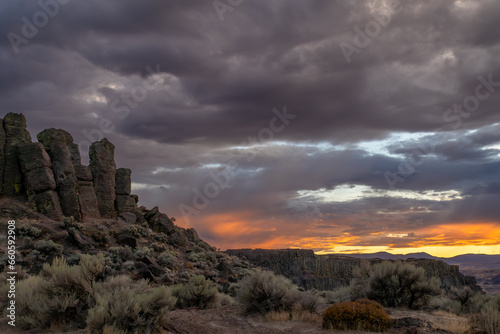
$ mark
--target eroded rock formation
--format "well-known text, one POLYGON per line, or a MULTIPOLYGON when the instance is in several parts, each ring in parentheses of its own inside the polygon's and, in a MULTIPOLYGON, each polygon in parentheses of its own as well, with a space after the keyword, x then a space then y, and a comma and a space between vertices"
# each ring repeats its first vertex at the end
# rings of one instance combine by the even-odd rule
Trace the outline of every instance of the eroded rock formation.
POLYGON ((70 133, 60 129, 46 129, 37 135, 38 142, 32 142, 30 134, 27 129, 25 117, 21 114, 9 113, 0 122, 0 194, 9 197, 22 197, 37 211, 55 220, 61 220, 65 217, 73 217, 77 222, 89 218, 116 218, 118 214, 133 213, 137 208, 138 197, 131 194, 131 170, 124 168, 116 169, 114 158, 114 145, 106 139, 93 143, 89 149, 90 166, 84 166, 81 161, 80 152, 70 133))

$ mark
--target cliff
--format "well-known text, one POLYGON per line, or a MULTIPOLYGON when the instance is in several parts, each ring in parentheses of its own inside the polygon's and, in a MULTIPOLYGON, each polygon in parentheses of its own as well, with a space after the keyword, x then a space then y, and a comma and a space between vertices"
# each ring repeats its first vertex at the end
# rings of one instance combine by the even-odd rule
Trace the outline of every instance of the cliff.
MULTIPOLYGON (((275 250, 255 249, 235 249, 226 251, 227 254, 244 259, 254 265, 271 270, 287 277, 303 288, 322 290, 333 290, 348 285, 353 277, 353 270, 361 264, 362 259, 339 255, 315 255, 312 250, 290 249, 275 250)), ((465 276, 459 272, 459 266, 450 265, 442 261, 427 259, 407 259, 408 262, 425 269, 428 276, 436 276, 440 278, 444 289, 449 289, 454 286, 469 286, 475 290, 481 290, 474 277, 465 276)), ((374 264, 383 261, 382 259, 366 259, 374 264)))

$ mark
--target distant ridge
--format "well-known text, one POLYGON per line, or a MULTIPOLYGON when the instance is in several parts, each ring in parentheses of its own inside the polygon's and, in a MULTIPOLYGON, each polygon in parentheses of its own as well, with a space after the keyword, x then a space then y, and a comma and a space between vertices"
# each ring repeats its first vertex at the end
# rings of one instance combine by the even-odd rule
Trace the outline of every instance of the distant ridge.
POLYGON ((478 254, 464 254, 448 258, 440 257, 436 257, 424 252, 404 254, 393 254, 385 252, 376 252, 378 253, 358 254, 343 254, 344 256, 369 259, 374 258, 393 260, 401 259, 404 260, 411 258, 422 259, 429 259, 440 260, 452 265, 459 265, 461 269, 500 269, 500 255, 478 254))

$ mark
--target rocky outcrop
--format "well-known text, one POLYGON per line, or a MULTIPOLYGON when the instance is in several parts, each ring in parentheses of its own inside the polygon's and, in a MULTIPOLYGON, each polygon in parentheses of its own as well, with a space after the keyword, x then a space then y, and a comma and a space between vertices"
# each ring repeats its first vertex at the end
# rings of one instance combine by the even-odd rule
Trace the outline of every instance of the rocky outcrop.
POLYGON ((115 189, 116 165, 114 159, 114 145, 105 138, 100 141, 93 143, 90 148, 89 154, 90 158, 90 167, 93 177, 94 186, 98 202, 99 211, 102 217, 107 218, 112 218, 116 217, 115 202, 116 196, 115 189))
POLYGON ((79 193, 78 195, 82 219, 91 218, 100 218, 101 216, 99 211, 97 198, 94 187, 92 174, 90 168, 81 164, 81 158, 79 149, 77 145, 70 142, 69 147, 71 154, 79 189, 79 193))
POLYGON ((117 187, 115 187, 116 193, 115 207, 118 213, 133 212, 137 207, 137 195, 131 195, 131 170, 126 168, 119 168, 116 172, 115 182, 117 187))
POLYGON ((3 194, 6 196, 20 196, 25 195, 25 190, 23 186, 23 179, 21 170, 18 159, 18 146, 24 144, 31 143, 31 137, 27 129, 26 120, 23 114, 8 113, 3 120, 3 128, 5 135, 4 156, 5 162, 3 166, 3 194))
POLYGON ((57 190, 62 210, 65 216, 72 217, 77 221, 81 220, 80 204, 78 196, 79 190, 78 182, 75 169, 73 165, 73 156, 69 145, 73 143, 73 138, 69 133, 63 130, 51 128, 43 131, 37 135, 37 139, 42 143, 50 157, 52 162, 52 168, 57 186, 57 190))
POLYGON ((51 160, 41 143, 31 143, 19 145, 19 161, 22 173, 24 176, 24 186, 27 192, 29 202, 36 207, 37 211, 55 220, 61 220, 63 215, 59 200, 55 191, 56 187, 56 183, 53 175, 51 160))
MULTIPOLYGON (((227 250, 226 253, 239 257, 248 261, 252 264, 258 266, 271 270, 278 274, 283 275, 289 278, 297 284, 307 289, 332 290, 349 285, 352 278, 354 270, 359 266, 362 260, 358 258, 336 255, 315 255, 312 250, 290 249, 275 250, 255 249, 240 249, 236 250, 227 250)), ((409 259, 405 261, 424 268, 428 276, 437 276, 442 280, 442 289, 449 289, 454 286, 468 286, 477 291, 482 290, 471 278, 465 276, 459 272, 458 266, 454 266, 441 261, 426 259, 409 259)), ((382 259, 367 259, 374 264, 383 261, 382 259)))
POLYGON ((38 143, 31 143, 31 136, 27 130, 25 117, 21 114, 8 113, 0 122, 0 194, 9 197, 22 197, 23 202, 27 200, 31 207, 55 220, 62 220, 64 216, 72 217, 77 221, 95 218, 116 218, 118 213, 128 221, 133 222, 137 221, 136 215, 138 196, 131 194, 131 170, 124 168, 116 169, 114 158, 114 145, 106 139, 93 143, 89 149, 90 166, 83 166, 79 149, 70 133, 60 129, 46 129, 37 135, 38 143))

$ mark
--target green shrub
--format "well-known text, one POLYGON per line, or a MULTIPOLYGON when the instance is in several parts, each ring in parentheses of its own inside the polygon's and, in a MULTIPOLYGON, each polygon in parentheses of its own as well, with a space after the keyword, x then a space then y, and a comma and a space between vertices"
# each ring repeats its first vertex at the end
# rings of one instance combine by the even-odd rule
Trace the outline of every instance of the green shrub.
POLYGON ((326 302, 331 304, 336 303, 342 303, 344 302, 351 301, 351 288, 349 287, 345 287, 332 291, 323 291, 319 294, 325 299, 326 302))
POLYGON ((53 240, 39 240, 34 243, 34 248, 39 251, 45 254, 49 254, 55 252, 60 252, 63 248, 63 246, 59 244, 55 244, 53 240))
POLYGON ((171 294, 170 290, 164 286, 154 288, 150 288, 147 282, 143 280, 134 283, 128 276, 118 276, 109 279, 105 282, 97 283, 95 290, 96 305, 88 312, 87 322, 88 330, 93 333, 162 333, 161 329, 167 325, 168 321, 168 311, 174 307, 176 300, 171 294))
POLYGON ((316 291, 306 291, 305 292, 301 292, 296 295, 296 303, 297 308, 303 311, 306 311, 310 313, 317 313, 318 308, 322 300, 316 291))
POLYGON ((297 286, 293 284, 290 280, 282 276, 278 276, 271 272, 258 270, 253 272, 240 282, 237 294, 237 298, 243 305, 246 313, 250 314, 253 313, 264 314, 275 311, 277 312, 286 311, 290 311, 294 308, 298 292, 297 286))
POLYGON ((401 261, 392 262, 385 261, 372 266, 363 265, 363 267, 357 271, 351 287, 355 298, 366 297, 379 302, 387 307, 400 307, 417 308, 426 304, 429 298, 441 294, 439 278, 433 277, 429 279, 426 275, 424 269, 401 261))
POLYGON ((323 327, 327 329, 342 330, 357 330, 378 332, 385 331, 393 326, 393 321, 385 311, 381 305, 375 302, 366 300, 359 300, 355 302, 346 302, 332 305, 324 311, 322 316, 323 320, 323 327))
POLYGON ((16 236, 21 239, 21 238, 25 238, 27 237, 32 239, 36 239, 40 237, 42 235, 42 231, 39 229, 33 226, 24 224, 20 224, 16 226, 16 236))
POLYGON ((195 307, 202 309, 212 306, 216 300, 216 298, 218 291, 214 283, 208 280, 204 276, 200 275, 189 278, 188 284, 184 284, 173 287, 172 293, 177 299, 177 306, 181 308, 195 307))
POLYGON ((174 268, 177 261, 177 257, 175 253, 170 251, 164 251, 158 255, 157 260, 160 265, 170 268, 170 269, 174 268))

